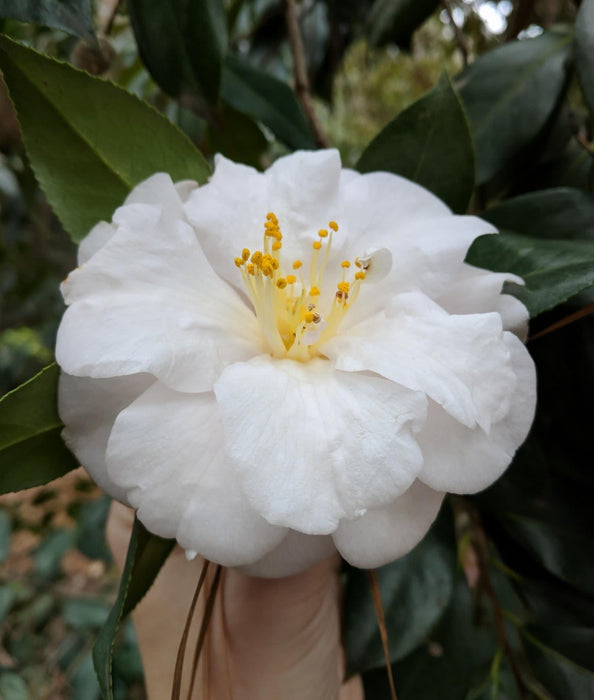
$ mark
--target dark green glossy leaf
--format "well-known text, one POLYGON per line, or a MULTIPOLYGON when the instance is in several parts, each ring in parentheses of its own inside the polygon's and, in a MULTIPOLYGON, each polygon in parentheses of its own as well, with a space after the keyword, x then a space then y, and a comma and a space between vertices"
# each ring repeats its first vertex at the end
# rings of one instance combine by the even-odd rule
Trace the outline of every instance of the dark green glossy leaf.
POLYGON ((367 147, 356 166, 360 172, 385 171, 401 175, 427 188, 439 197, 457 213, 465 212, 474 188, 474 153, 468 124, 462 105, 452 86, 448 76, 444 73, 434 88, 390 122, 367 147))
POLYGON ((7 17, 23 21, 60 29, 88 40, 94 37, 91 4, 91 0, 0 0, 0 17, 7 17))
MULTIPOLYGON (((456 563, 456 548, 451 510, 444 506, 440 516, 425 539, 409 554, 389 565, 376 569, 385 613, 392 662, 398 660, 414 650, 435 626, 445 611, 453 593, 456 563)), ((344 612, 345 642, 348 671, 355 673, 384 666, 384 655, 370 591, 369 577, 366 571, 351 569, 345 591, 344 612)))
POLYGON ((527 633, 545 645, 553 649, 574 663, 594 673, 594 628, 563 625, 547 626, 539 624, 526 626, 527 633))
POLYGON ((129 0, 128 5, 132 24, 142 60, 157 83, 169 94, 180 99, 185 107, 190 107, 203 116, 212 118, 219 99, 223 59, 227 48, 227 29, 225 11, 221 0, 202 0, 198 2, 191 0, 129 0))
POLYGON ((166 540, 149 533, 139 521, 135 519, 124 569, 117 598, 106 622, 99 633, 93 649, 93 660, 102 695, 105 700, 113 700, 112 675, 113 653, 116 637, 121 620, 127 616, 146 594, 175 544, 175 540, 166 540))
MULTIPOLYGON (((472 689, 482 689, 493 659, 497 652, 497 637, 493 628, 475 619, 472 595, 465 581, 459 577, 452 601, 437 629, 431 634, 427 643, 400 662, 393 666, 398 700, 467 700, 472 689)), ((379 669, 363 676, 367 697, 379 700, 391 697, 386 692, 385 670, 379 669)))
POLYGON ((46 483, 79 466, 77 461, 65 446, 60 436, 62 425, 57 412, 57 391, 58 369, 54 364, 43 370, 33 378, 0 399, 0 493, 15 491, 46 483))
POLYGON ((594 196, 581 190, 570 188, 555 188, 522 195, 503 202, 481 213, 481 217, 494 224, 497 228, 543 239, 594 239, 594 196))
POLYGON ((155 172, 168 171, 174 180, 193 179, 203 182, 209 174, 208 164, 186 136, 163 116, 146 103, 105 80, 94 78, 65 64, 46 57, 5 37, 0 37, 0 65, 18 114, 29 159, 37 177, 52 207, 74 240, 79 241, 97 221, 110 218, 132 187, 155 172))
POLYGON ((269 128, 277 138, 293 149, 316 149, 315 139, 292 90, 287 84, 276 78, 252 67, 230 54, 225 61, 223 74, 222 97, 225 102, 237 110, 249 115, 269 128))
POLYGON ((565 529, 559 526, 514 514, 504 515, 501 520, 508 532, 535 556, 544 568, 568 583, 587 593, 591 593, 594 589, 594 562, 591 557, 584 556, 584 552, 589 552, 591 539, 587 536, 575 532, 569 528, 565 529))
POLYGON ((257 124, 249 117, 225 104, 219 115, 217 127, 211 126, 208 130, 208 142, 211 152, 220 153, 234 161, 244 163, 256 167, 261 166, 261 158, 268 145, 268 141, 257 124))
POLYGON ((500 235, 490 235, 482 236, 475 240, 468 252, 466 261, 476 266, 499 272, 512 272, 522 277, 525 282, 525 287, 514 284, 506 284, 506 291, 512 293, 526 305, 532 317, 554 307, 594 284, 594 242, 584 241, 541 240, 518 235, 505 233, 500 235))
POLYGON ((526 642, 525 649, 527 658, 535 674, 556 699, 572 699, 579 700, 594 697, 594 674, 570 660, 562 654, 551 648, 529 633, 525 633, 526 642))
POLYGON ((394 43, 403 48, 408 48, 412 33, 432 14, 439 4, 439 0, 376 0, 369 12, 365 29, 368 40, 371 46, 378 47, 390 43, 394 43))
POLYGON ((575 32, 574 55, 579 79, 585 99, 591 114, 594 115, 594 0, 583 0, 576 19, 575 32))
POLYGON ((462 73, 457 83, 472 126, 477 152, 477 183, 482 184, 490 180, 539 134, 553 113, 567 83, 567 63, 572 35, 565 29, 555 29, 535 38, 513 41, 484 54, 462 73))

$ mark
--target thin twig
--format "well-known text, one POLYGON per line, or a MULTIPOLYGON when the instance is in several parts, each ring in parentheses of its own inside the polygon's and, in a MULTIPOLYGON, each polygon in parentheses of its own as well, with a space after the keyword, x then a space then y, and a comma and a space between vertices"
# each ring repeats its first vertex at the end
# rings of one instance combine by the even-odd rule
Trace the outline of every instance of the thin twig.
POLYGON ((298 22, 295 0, 285 0, 286 10, 286 22, 292 56, 295 82, 295 89, 304 111, 305 115, 311 126, 318 146, 328 147, 328 141, 318 122, 314 111, 307 74, 303 44, 298 22))
POLYGON ((194 652, 194 656, 191 674, 191 682, 187 697, 190 700, 191 700, 195 683, 199 661, 213 611, 223 566, 217 565, 212 583, 207 594, 206 602, 201 625, 194 652))
POLYGON ((535 340, 559 329, 574 322, 594 313, 594 303, 592 303, 565 317, 528 338, 529 342, 535 340))
POLYGON ((184 630, 178 650, 174 675, 171 700, 179 700, 181 696, 181 686, 185 653, 191 624, 199 597, 202 588, 206 577, 210 562, 205 559, 188 614, 184 630))
POLYGON ((455 21, 450 1, 448 0, 440 0, 447 14, 454 33, 457 45, 462 56, 463 63, 465 67, 468 65, 469 54, 466 40, 462 31, 455 21))
POLYGON ((383 606, 381 598, 381 593, 375 570, 368 570, 368 574, 370 579, 371 591, 375 610, 377 618, 380 635, 382 643, 391 696, 392 700, 397 700, 397 698, 390 659, 388 637, 383 606))
POLYGON ((108 7, 108 12, 104 21, 102 30, 105 35, 108 36, 110 35, 113 25, 121 0, 111 0, 111 6, 108 7))
POLYGON ((527 690, 506 632, 503 611, 493 586, 489 573, 489 550, 487 540, 478 511, 467 502, 463 504, 470 518, 472 526, 471 534, 479 570, 479 584, 490 600, 492 605, 496 630, 502 648, 508 660, 521 698, 526 698, 527 690))

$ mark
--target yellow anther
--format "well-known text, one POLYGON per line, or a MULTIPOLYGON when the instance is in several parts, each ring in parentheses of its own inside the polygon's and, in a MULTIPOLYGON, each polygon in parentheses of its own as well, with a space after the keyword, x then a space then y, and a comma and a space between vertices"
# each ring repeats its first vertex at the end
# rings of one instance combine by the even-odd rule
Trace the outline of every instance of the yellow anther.
POLYGON ((272 250, 275 251, 279 250, 282 246, 282 243, 278 240, 276 240, 272 245, 272 250))
POLYGON ((247 261, 249 259, 250 255, 250 251, 248 248, 244 248, 242 251, 242 256, 243 261, 247 261))
POLYGON ((249 274, 254 275, 255 273, 255 267, 253 263, 249 263, 247 266, 247 270, 249 274))
POLYGON ((266 261, 262 263, 262 274, 265 276, 271 276, 273 271, 273 267, 271 263, 267 261, 266 261))
POLYGON ((293 275, 290 274, 286 276, 287 285, 288 284, 293 284, 295 283, 297 278, 293 275))
POLYGON ((295 260, 292 265, 292 268, 296 270, 297 269, 299 269, 302 265, 303 264, 301 260, 295 260))
POLYGON ((273 269, 276 270, 280 267, 280 263, 278 259, 274 258, 272 258, 270 262, 270 265, 271 263, 273 269))
POLYGON ((361 268, 361 262, 357 259, 356 258, 355 263, 356 267, 361 268))
POLYGON ((257 265, 261 264, 263 256, 261 251, 255 251, 250 258, 251 262, 257 265))
POLYGON ((309 296, 316 296, 320 295, 320 291, 318 287, 316 286, 312 286, 309 291, 309 296))
POLYGON ((322 229, 318 231, 318 236, 321 238, 326 238, 328 235, 328 231, 323 229, 322 229))
POLYGON ((350 289, 350 284, 347 282, 341 282, 339 283, 338 283, 337 287, 339 291, 344 293, 348 293, 350 289))
POLYGON ((339 228, 337 223, 334 221, 330 221, 328 225, 334 232, 338 231, 339 228))
POLYGON ((344 268, 350 268, 351 264, 350 261, 346 260, 345 260, 341 263, 341 267, 344 268))
POLYGON ((312 323, 314 320, 314 313, 310 311, 309 311, 305 313, 304 317, 304 321, 307 323, 312 323))
POLYGON ((276 283, 276 286, 280 289, 284 289, 287 285, 287 280, 284 278, 279 278, 276 283))
POLYGON ((273 222, 278 223, 278 220, 276 216, 273 212, 268 212, 266 216, 266 219, 273 222))
POLYGON ((355 275, 355 279, 357 280, 361 280, 365 279, 366 275, 366 273, 362 271, 358 271, 355 275))
POLYGON ((321 249, 322 245, 320 241, 314 241, 313 243, 313 247, 316 251, 317 250, 321 249))
POLYGON ((239 257, 236 257, 234 260, 235 264, 238 267, 240 267, 244 264, 245 260, 239 257))

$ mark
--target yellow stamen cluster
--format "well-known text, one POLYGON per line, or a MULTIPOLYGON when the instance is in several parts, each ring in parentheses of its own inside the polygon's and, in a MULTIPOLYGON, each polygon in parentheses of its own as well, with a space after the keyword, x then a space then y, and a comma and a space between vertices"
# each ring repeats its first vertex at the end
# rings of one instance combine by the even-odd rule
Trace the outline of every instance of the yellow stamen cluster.
POLYGON ((265 220, 262 250, 251 251, 245 247, 234 261, 240 270, 265 338, 273 355, 305 361, 319 354, 317 349, 324 339, 334 334, 344 314, 357 297, 361 281, 365 278, 364 268, 357 258, 354 262, 359 269, 350 282, 344 278, 351 265, 350 260, 343 260, 340 264, 343 271, 342 279, 337 285, 337 291, 325 318, 320 313, 317 308, 321 296, 322 282, 332 243, 333 234, 340 230, 336 221, 329 221, 327 229, 319 229, 312 245, 313 250, 309 270, 309 279, 304 279, 301 273, 303 262, 295 259, 290 266, 295 274, 284 274, 279 252, 282 248, 283 237, 278 219, 273 212, 268 212, 265 220))

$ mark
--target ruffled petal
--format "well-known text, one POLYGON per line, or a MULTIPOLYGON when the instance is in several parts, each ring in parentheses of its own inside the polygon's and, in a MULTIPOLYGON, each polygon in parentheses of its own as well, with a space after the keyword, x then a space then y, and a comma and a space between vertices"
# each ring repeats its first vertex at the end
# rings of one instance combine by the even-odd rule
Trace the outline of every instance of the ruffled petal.
POLYGON ((223 431, 215 398, 212 393, 188 394, 174 391, 157 382, 118 416, 109 439, 107 454, 108 473, 111 479, 125 491, 131 504, 138 509, 138 517, 150 531, 163 537, 176 538, 182 547, 223 565, 238 566, 254 562, 276 547, 286 534, 286 530, 269 524, 249 506, 225 453, 223 431))
POLYGON ((424 466, 419 478, 431 488, 456 493, 474 493, 491 485, 505 470, 512 460, 516 450, 526 438, 534 417, 536 398, 536 375, 534 365, 527 350, 518 338, 510 332, 506 332, 503 339, 510 351, 513 370, 517 379, 515 390, 510 398, 508 413, 487 432, 479 427, 472 429, 460 424, 435 404, 430 404, 426 424, 418 437, 424 456, 424 466))
POLYGON ((290 529, 282 542, 273 550, 255 563, 242 568, 245 573, 251 576, 269 578, 279 578, 293 575, 307 570, 316 564, 332 555, 336 550, 331 536, 325 535, 306 535, 290 529))
POLYGON ((82 265, 86 262, 112 238, 116 231, 116 227, 108 222, 100 221, 91 230, 80 243, 77 254, 77 259, 78 265, 82 265))
POLYGON ((527 337, 529 314, 525 306, 517 298, 501 293, 505 281, 521 285, 525 284, 521 278, 511 273, 495 273, 465 264, 457 278, 437 300, 440 305, 450 313, 455 314, 497 312, 502 316, 504 330, 512 330, 524 343, 527 337))
POLYGON ((445 494, 435 491, 416 480, 407 491, 387 506, 369 511, 360 518, 352 520, 343 520, 332 536, 335 544, 342 556, 353 566, 371 569, 388 563, 408 553, 425 535, 438 514, 445 494))
POLYGON ((159 208, 141 204, 131 204, 118 210, 114 219, 120 227, 117 232, 83 267, 72 272, 62 287, 67 309, 58 332, 56 352, 58 362, 65 371, 76 376, 105 377, 149 372, 173 388, 190 392, 210 390, 223 367, 231 362, 246 359, 261 351, 259 328, 254 314, 231 288, 217 276, 208 263, 191 228, 180 220, 168 220, 159 208))
POLYGON ((103 379, 92 379, 84 377, 75 377, 62 373, 59 380, 58 391, 58 409, 61 420, 66 426, 62 432, 62 436, 69 448, 98 485, 113 497, 124 503, 128 503, 124 490, 115 484, 108 476, 106 464, 106 452, 109 436, 118 414, 142 394, 154 381, 153 377, 145 374, 103 379))
POLYGON ((509 403, 516 380, 510 363, 509 350, 503 340, 502 323, 499 314, 450 315, 422 294, 404 294, 394 300, 392 315, 378 314, 360 323, 326 342, 321 349, 335 364, 337 369, 348 372, 369 370, 416 391, 421 391, 438 403, 459 422, 472 427, 478 423, 487 429, 491 423, 500 419, 509 409, 509 403))
POLYGON ((341 518, 358 516, 367 509, 392 501, 411 485, 420 467, 420 453, 413 435, 424 419, 425 397, 375 376, 335 372, 325 360, 312 360, 307 363, 261 357, 246 363, 237 363, 227 368, 214 386, 223 419, 228 450, 249 501, 269 522, 295 529, 307 534, 330 534, 341 518))

